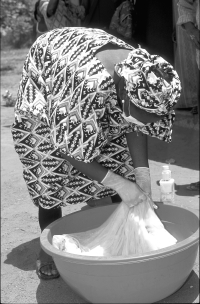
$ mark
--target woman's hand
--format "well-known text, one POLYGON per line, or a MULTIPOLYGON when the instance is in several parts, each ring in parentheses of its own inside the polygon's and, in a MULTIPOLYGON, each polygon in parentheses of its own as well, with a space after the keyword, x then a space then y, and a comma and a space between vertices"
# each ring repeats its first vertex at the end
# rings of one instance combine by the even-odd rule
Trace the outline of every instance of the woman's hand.
POLYGON ((134 169, 134 172, 137 185, 142 189, 149 198, 149 201, 150 205, 153 209, 157 209, 158 208, 154 203, 152 199, 151 184, 150 169, 147 167, 138 167, 134 169))
POLYGON ((130 208, 135 206, 143 201, 148 199, 148 197, 145 193, 137 184, 130 181, 116 174, 111 171, 108 171, 107 175, 105 177, 101 182, 104 186, 108 187, 116 191, 120 196, 123 202, 130 208))

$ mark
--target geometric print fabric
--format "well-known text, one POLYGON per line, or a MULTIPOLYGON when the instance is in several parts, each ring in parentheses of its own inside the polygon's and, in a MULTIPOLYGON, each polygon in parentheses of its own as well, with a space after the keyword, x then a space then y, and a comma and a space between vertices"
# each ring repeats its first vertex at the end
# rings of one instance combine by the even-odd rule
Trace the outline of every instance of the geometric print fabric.
MULTIPOLYGON (((21 116, 21 122, 15 122, 12 127, 12 133, 16 151, 19 156, 23 166, 23 176, 28 188, 29 193, 33 201, 36 206, 40 205, 44 208, 50 208, 58 206, 64 206, 68 204, 75 204, 81 202, 86 202, 92 199, 99 199, 116 193, 112 190, 107 188, 95 181, 93 181, 86 176, 75 169, 67 160, 63 160, 60 155, 59 150, 54 148, 51 142, 47 125, 41 122, 36 124, 33 119, 21 116), (29 125, 28 131, 24 129, 29 125), (32 133, 29 132, 31 126, 32 133)), ((118 174, 125 176, 131 180, 134 180, 133 169, 131 165, 131 159, 128 150, 121 145, 121 141, 126 139, 122 136, 113 143, 105 145, 102 151, 102 155, 97 158, 98 162, 104 166, 114 171, 118 174)))
POLYGON ((116 91, 113 79, 99 60, 95 57, 95 53, 99 48, 108 43, 112 43, 122 48, 135 49, 121 40, 98 29, 77 28, 65 28, 52 30, 40 36, 31 47, 24 64, 22 78, 19 87, 17 101, 15 107, 15 121, 12 128, 12 133, 16 152, 18 153, 23 166, 23 176, 26 182, 31 198, 36 206, 40 205, 44 208, 49 208, 82 202, 86 202, 92 199, 97 199, 115 194, 113 190, 106 188, 101 184, 92 180, 77 170, 68 162, 60 157, 60 152, 65 153, 69 156, 79 161, 90 162, 95 159, 104 166, 129 179, 134 180, 132 161, 127 146, 125 134, 134 131, 136 126, 125 121, 122 116, 122 112, 118 104, 116 91))

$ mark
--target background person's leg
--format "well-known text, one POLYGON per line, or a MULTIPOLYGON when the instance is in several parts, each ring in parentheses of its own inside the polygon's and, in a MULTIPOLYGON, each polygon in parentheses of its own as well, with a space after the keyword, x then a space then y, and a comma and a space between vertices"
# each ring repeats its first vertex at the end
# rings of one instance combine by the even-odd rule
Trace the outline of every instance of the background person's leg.
MULTIPOLYGON (((199 124, 200 112, 200 85, 198 80, 198 104, 194 109, 193 107, 193 112, 192 112, 194 116, 194 124, 199 124)), ((195 191, 199 191, 200 184, 199 180, 198 182, 192 183, 190 183, 187 187, 186 186, 187 190, 195 191)), ((200 69, 197 71, 199 72, 198 75, 199 81, 200 79, 200 69)))

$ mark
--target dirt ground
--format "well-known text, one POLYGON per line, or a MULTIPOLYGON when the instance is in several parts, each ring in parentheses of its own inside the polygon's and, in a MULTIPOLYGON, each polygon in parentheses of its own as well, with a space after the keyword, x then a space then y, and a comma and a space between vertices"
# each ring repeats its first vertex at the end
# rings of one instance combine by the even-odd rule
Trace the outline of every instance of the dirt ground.
MULTIPOLYGON (((40 231, 37 219, 37 208, 32 204, 27 191, 25 183, 22 177, 22 168, 17 155, 14 150, 10 130, 13 119, 13 109, 2 104, 1 109, 1 212, 2 219, 1 238, 1 303, 87 303, 68 287, 61 278, 51 281, 40 281, 35 272, 35 263, 39 248, 39 241, 40 231)), ((172 173, 176 183, 176 192, 175 199, 176 203, 199 210, 199 193, 186 190, 186 185, 199 179, 199 167, 198 158, 199 154, 198 131, 193 128, 187 128, 175 126, 173 134, 173 140, 170 145, 155 139, 149 139, 149 154, 152 183, 153 199, 159 202, 159 190, 158 181, 161 177, 161 166, 165 163, 166 159, 173 158, 176 162, 171 167, 172 173)), ((199 266, 197 257, 194 267, 186 283, 176 293, 158 303, 199 303, 199 266)), ((18 67, 25 53, 17 53, 20 59, 17 68, 18 74, 12 71, 4 72, 1 79, 2 85, 1 95, 7 88, 16 95, 16 89, 20 76, 18 67)), ((85 204, 80 204, 63 208, 64 215, 81 209, 85 204)), ((5 52, 4 57, 4 65, 6 60, 9 62, 9 57, 5 52)))

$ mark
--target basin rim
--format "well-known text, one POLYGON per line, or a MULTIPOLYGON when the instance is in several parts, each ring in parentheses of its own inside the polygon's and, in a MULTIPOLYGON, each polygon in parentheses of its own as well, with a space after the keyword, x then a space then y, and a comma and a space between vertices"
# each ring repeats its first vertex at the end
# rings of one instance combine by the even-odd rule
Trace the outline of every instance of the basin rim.
MULTIPOLYGON (((114 264, 128 264, 146 262, 153 260, 164 258, 169 256, 177 254, 188 249, 198 243, 199 243, 199 228, 189 237, 181 241, 174 245, 161 249, 153 251, 148 252, 143 254, 134 254, 134 256, 130 256, 124 257, 120 256, 112 257, 103 257, 93 256, 95 257, 73 254, 61 251, 57 249, 48 241, 48 237, 51 232, 52 227, 58 223, 61 220, 66 217, 74 214, 80 212, 86 212, 89 210, 79 210, 81 211, 74 212, 67 215, 62 218, 55 221, 46 227, 43 231, 40 237, 40 242, 41 246, 46 253, 50 255, 54 258, 58 258, 66 261, 67 257, 67 262, 79 264, 88 264, 92 265, 99 264, 103 265, 114 264)), ((189 211, 195 215, 199 220, 199 211, 195 209, 175 204, 171 205, 166 203, 165 205, 167 205, 180 208, 185 209, 189 211)), ((103 208, 108 206, 99 206, 98 208, 103 208)))

